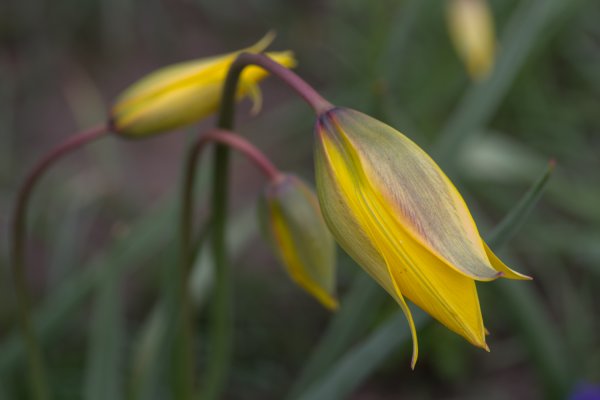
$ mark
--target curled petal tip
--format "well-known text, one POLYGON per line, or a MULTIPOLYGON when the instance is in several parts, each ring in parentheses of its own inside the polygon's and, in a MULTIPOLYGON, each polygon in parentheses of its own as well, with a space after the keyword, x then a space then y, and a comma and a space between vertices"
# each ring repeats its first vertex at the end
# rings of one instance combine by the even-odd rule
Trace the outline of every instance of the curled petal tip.
POLYGON ((330 311, 333 312, 337 312, 339 308, 339 302, 331 296, 327 296, 327 298, 325 299, 321 299, 321 301, 322 305, 330 311))

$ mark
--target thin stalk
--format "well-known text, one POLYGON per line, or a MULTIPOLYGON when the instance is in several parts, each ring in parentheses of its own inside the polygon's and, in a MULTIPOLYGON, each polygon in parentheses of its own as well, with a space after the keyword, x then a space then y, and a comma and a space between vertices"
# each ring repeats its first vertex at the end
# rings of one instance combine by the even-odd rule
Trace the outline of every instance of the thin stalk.
MULTIPOLYGON (((225 229, 227 212, 228 150, 225 145, 217 145, 215 153, 213 177, 212 218, 212 248, 215 265, 215 297, 212 303, 210 327, 210 349, 204 396, 207 399, 219 399, 223 391, 231 361, 233 340, 233 321, 231 269, 227 259, 225 237, 225 229)), ((263 54, 242 53, 238 56, 229 69, 224 86, 219 112, 217 128, 230 131, 234 128, 234 117, 235 97, 241 73, 246 66, 253 65, 258 66, 266 70, 283 81, 307 102, 318 115, 334 107, 309 85, 292 71, 280 65, 263 54)))
POLYGON ((25 250, 27 210, 32 192, 36 184, 43 175, 53 164, 64 156, 93 141, 109 133, 107 125, 101 125, 89 129, 79 134, 72 136, 49 152, 43 159, 39 161, 29 173, 19 191, 14 212, 12 231, 11 262, 12 271, 17 301, 18 322, 26 345, 29 367, 29 380, 34 399, 41 400, 49 399, 50 395, 42 353, 31 322, 31 296, 28 288, 25 265, 25 250))
POLYGON ((286 84, 298 94, 318 115, 334 107, 330 102, 325 99, 310 85, 291 70, 279 64, 264 54, 241 53, 231 65, 224 87, 218 123, 217 127, 227 130, 233 130, 234 107, 235 94, 241 73, 245 67, 252 65, 259 66, 278 78, 286 84))
POLYGON ((185 164, 180 224, 182 268, 179 279, 179 291, 182 316, 179 319, 179 339, 176 345, 176 364, 177 368, 176 379, 176 388, 177 398, 190 399, 193 394, 193 381, 194 371, 193 359, 189 350, 192 346, 192 324, 190 300, 186 289, 195 256, 196 248, 193 243, 193 228, 192 223, 195 219, 193 210, 194 198, 194 183, 196 179, 196 167, 201 154, 208 144, 214 142, 238 150, 254 163, 269 180, 276 180, 282 175, 279 171, 264 154, 248 141, 240 136, 223 130, 213 130, 199 137, 190 150, 185 164))

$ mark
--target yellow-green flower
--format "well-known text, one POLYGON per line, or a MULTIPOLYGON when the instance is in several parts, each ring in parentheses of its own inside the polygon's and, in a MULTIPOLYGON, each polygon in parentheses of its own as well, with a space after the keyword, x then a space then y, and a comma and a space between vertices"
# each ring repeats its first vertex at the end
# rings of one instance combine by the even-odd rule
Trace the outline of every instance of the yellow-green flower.
POLYGON ((322 217, 317 197, 309 187, 297 177, 287 174, 274 181, 270 182, 264 193, 261 209, 261 218, 266 232, 275 250, 291 277, 296 283, 319 301, 322 305, 331 310, 335 310, 338 306, 335 294, 335 288, 336 276, 335 272, 336 262, 336 254, 335 243, 322 217))
MULTIPOLYGON (((117 133, 130 137, 142 137, 178 128, 195 122, 214 113, 219 106, 223 84, 230 66, 240 52, 260 53, 266 49, 273 39, 273 35, 269 34, 260 41, 251 47, 235 52, 176 64, 158 70, 139 80, 120 95, 111 111, 111 125, 117 133)), ((256 107, 260 106, 260 92, 257 83, 268 75, 267 71, 255 66, 244 68, 238 87, 237 98, 241 99, 247 95, 252 96, 256 107)), ((266 53, 270 58, 287 67, 294 67, 295 61, 292 51, 266 53)))
POLYGON ((413 368, 418 355, 417 337, 410 310, 404 300, 405 296, 440 322, 475 345, 487 349, 484 327, 475 282, 492 280, 501 276, 512 279, 529 279, 505 266, 492 252, 482 239, 463 199, 452 183, 430 157, 406 136, 381 122, 354 110, 335 108, 319 116, 316 128, 316 173, 318 194, 324 218, 337 241, 400 305, 408 320, 413 338, 413 368))
POLYGON ((462 61, 465 65, 470 76, 475 80, 479 80, 487 76, 492 67, 494 62, 495 44, 495 39, 493 17, 486 0, 449 0, 447 13, 450 35, 455 48, 462 61))

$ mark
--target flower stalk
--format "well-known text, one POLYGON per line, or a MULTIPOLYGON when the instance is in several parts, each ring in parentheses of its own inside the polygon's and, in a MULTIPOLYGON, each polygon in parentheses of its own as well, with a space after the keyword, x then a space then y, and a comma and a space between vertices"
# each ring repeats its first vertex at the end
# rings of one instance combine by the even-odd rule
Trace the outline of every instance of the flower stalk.
POLYGON ((279 179, 281 173, 262 152, 245 139, 238 135, 224 130, 215 129, 201 136, 192 146, 188 154, 185 166, 182 198, 180 227, 182 263, 182 270, 180 276, 180 302, 182 315, 180 319, 180 339, 177 344, 177 363, 179 368, 177 389, 182 398, 188 399, 192 396, 194 371, 193 363, 189 352, 192 342, 191 308, 186 289, 194 259, 194 252, 193 239, 194 235, 192 223, 195 219, 193 210, 194 198, 194 183, 196 179, 196 167, 199 159, 206 146, 213 143, 226 147, 230 147, 242 153, 255 164, 268 179, 272 181, 279 179))
POLYGON ((34 330, 31 315, 31 295, 28 287, 25 264, 26 220, 28 207, 31 195, 36 184, 55 162, 85 145, 90 143, 108 134, 109 130, 105 124, 91 128, 79 134, 72 136, 49 152, 46 156, 39 161, 29 173, 19 190, 13 217, 12 231, 11 266, 17 300, 18 323, 25 341, 29 366, 29 379, 34 398, 38 400, 46 400, 51 397, 48 386, 46 369, 41 349, 34 330))
MULTIPOLYGON (((228 161, 229 155, 227 146, 218 143, 215 152, 212 188, 212 238, 211 243, 216 273, 215 294, 211 310, 210 337, 211 351, 209 355, 204 398, 209 399, 218 399, 224 387, 232 356, 233 322, 231 270, 227 259, 225 237, 227 210, 228 161)), ((235 96, 242 71, 248 66, 253 65, 261 67, 284 82, 306 101, 317 114, 322 113, 334 107, 313 88, 293 72, 262 54, 241 53, 231 65, 224 84, 219 111, 217 127, 223 130, 234 130, 235 96)))

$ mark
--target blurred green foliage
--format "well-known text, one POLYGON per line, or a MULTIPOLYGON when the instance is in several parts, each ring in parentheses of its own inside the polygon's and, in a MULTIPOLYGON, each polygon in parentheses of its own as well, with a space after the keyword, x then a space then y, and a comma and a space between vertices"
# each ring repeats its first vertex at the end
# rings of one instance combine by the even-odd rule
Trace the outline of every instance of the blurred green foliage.
MULTIPOLYGON (((600 382, 600 306, 597 294, 600 283, 600 3, 582 0, 493 0, 500 50, 499 62, 489 81, 472 85, 448 40, 442 3, 432 0, 318 1, 98 0, 3 0, 0 9, 0 399, 25 399, 24 353, 14 325, 14 300, 6 260, 7 227, 16 190, 28 167, 48 148, 79 128, 101 121, 114 96, 139 76, 168 63, 233 50, 252 43, 269 29, 278 31, 277 49, 293 48, 300 62, 298 72, 335 102, 369 113, 396 127, 434 154, 460 187, 481 226, 494 226, 509 212, 553 157, 558 165, 543 198, 501 254, 516 268, 536 277, 534 283, 502 282, 480 285, 484 317, 490 333, 491 354, 472 348, 436 324, 424 324, 420 364, 411 372, 404 321, 395 319, 396 306, 346 257, 342 257, 339 294, 349 294, 330 327, 331 316, 293 285, 259 236, 252 210, 262 179, 236 157, 233 170, 231 236, 235 243, 236 351, 227 399, 276 399, 318 393, 315 385, 352 377, 353 391, 345 383, 336 393, 347 398, 563 398, 578 382, 600 382), (323 336, 318 356, 307 356, 323 336)), ((36 324, 49 360, 53 389, 58 399, 167 399, 169 377, 161 347, 168 333, 170 274, 176 260, 174 203, 185 142, 198 132, 198 128, 138 143, 108 139, 61 163, 37 189, 30 217, 29 276, 36 294, 36 324)), ((265 111, 255 120, 247 116, 248 105, 239 108, 240 129, 280 165, 312 181, 311 135, 313 118, 309 110, 274 80, 265 83, 265 111)), ((201 372, 205 361, 206 303, 210 298, 210 260, 204 254, 198 263, 192 289, 198 310, 198 358, 201 372)), ((203 198, 206 176, 201 176, 199 198, 203 198)), ((201 216, 208 214, 204 201, 197 205, 201 216)))

